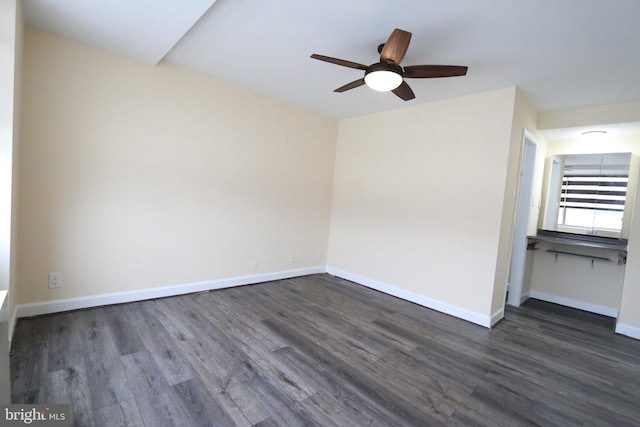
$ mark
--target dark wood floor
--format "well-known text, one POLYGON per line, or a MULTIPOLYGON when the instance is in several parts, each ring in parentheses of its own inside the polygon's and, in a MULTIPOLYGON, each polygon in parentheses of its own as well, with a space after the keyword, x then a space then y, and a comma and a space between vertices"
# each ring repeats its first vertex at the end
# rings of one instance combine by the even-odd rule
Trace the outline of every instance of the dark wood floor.
POLYGON ((74 424, 80 426, 251 426, 343 426, 354 425, 403 426, 470 425, 505 426, 533 425, 552 426, 628 426, 640 424, 640 342, 613 334, 612 319, 532 300, 519 309, 508 309, 506 317, 492 331, 324 274, 192 295, 23 319, 18 322, 12 366, 12 393, 14 403, 70 403, 74 424))

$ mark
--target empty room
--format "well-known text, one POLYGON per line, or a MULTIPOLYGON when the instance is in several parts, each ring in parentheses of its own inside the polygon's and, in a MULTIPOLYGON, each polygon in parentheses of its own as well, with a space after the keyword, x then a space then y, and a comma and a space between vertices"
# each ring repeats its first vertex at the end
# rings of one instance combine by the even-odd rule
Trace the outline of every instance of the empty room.
POLYGON ((637 425, 640 418, 640 203, 640 53, 640 7, 635 0, 410 1, 382 2, 346 1, 150 0, 3 0, 1 4, 0 213, 0 422, 89 426, 438 426, 607 426, 637 425))

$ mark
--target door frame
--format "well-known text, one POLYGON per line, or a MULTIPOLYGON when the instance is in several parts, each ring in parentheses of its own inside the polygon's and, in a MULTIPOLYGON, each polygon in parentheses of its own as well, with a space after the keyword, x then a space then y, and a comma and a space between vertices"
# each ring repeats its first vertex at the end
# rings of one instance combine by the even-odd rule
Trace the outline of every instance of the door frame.
POLYGON ((523 138, 518 179, 511 257, 508 279, 508 296, 505 303, 517 307, 529 296, 523 294, 524 275, 526 264, 528 228, 531 210, 535 205, 533 198, 533 191, 538 143, 529 132, 525 129, 523 138))

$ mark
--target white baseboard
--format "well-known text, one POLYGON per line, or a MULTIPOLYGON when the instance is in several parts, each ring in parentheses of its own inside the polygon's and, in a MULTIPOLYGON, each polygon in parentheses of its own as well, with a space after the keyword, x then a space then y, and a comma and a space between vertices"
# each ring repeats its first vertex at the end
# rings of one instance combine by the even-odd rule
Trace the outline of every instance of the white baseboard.
POLYGON ((489 328, 502 317, 502 313, 496 313, 490 317, 439 301, 401 289, 377 281, 353 274, 347 272, 333 267, 327 266, 327 273, 394 296, 455 317, 489 328), (494 315, 497 319, 494 323, 494 315))
POLYGON ((571 299, 533 290, 530 290, 530 298, 532 298, 544 301, 558 304, 582 310, 594 313, 616 318, 618 317, 618 310, 614 308, 571 299))
POLYGON ((504 318, 504 308, 502 308, 496 312, 491 316, 490 321, 491 327, 492 327, 498 322, 504 318))
POLYGON ((632 326, 619 323, 616 324, 615 332, 618 334, 624 335, 632 338, 640 340, 640 328, 632 326))
POLYGON ((16 317, 20 318, 93 307, 173 296, 191 293, 239 286, 284 279, 327 272, 324 266, 246 276, 236 277, 156 288, 105 294, 85 297, 21 304, 16 305, 16 317))

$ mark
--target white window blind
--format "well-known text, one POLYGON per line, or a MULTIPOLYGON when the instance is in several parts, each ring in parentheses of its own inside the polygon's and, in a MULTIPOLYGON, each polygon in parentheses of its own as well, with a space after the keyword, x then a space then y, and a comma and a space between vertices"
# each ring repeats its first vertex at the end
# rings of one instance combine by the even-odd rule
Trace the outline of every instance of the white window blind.
POLYGON ((560 224, 568 226, 620 230, 622 225, 622 220, 628 181, 628 175, 605 176, 601 175, 571 174, 563 177, 560 205, 560 224))

